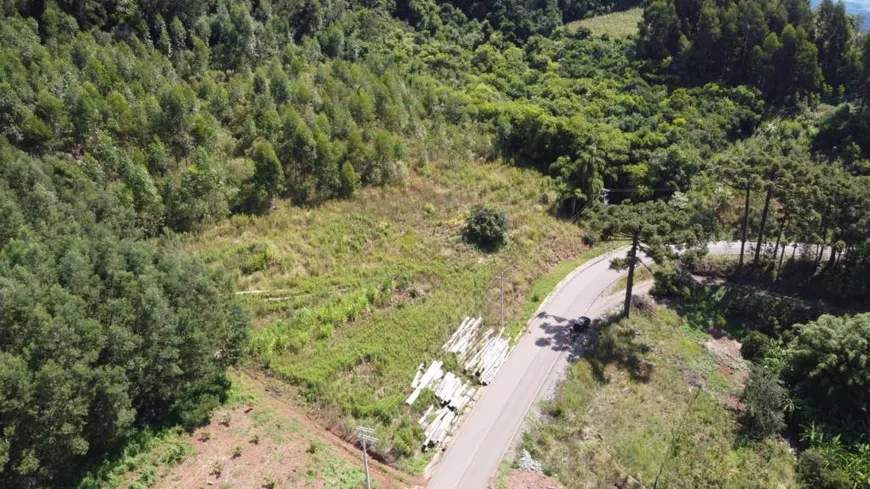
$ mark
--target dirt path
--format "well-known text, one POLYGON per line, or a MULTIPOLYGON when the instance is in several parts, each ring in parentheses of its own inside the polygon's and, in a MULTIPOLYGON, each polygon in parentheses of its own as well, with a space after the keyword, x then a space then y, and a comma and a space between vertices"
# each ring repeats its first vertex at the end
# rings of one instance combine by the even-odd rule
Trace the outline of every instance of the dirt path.
MULTIPOLYGON (((290 396, 292 396, 287 385, 254 371, 246 371, 242 374, 252 382, 260 386, 266 394, 280 406, 280 411, 289 417, 295 417, 318 431, 318 434, 334 448, 348 458, 357 461, 362 467, 363 457, 361 450, 355 445, 347 441, 330 427, 326 425, 316 418, 302 411, 295 407, 290 396)), ((372 476, 390 484, 384 487, 422 488, 426 482, 424 478, 412 476, 370 457, 369 463, 372 476)))

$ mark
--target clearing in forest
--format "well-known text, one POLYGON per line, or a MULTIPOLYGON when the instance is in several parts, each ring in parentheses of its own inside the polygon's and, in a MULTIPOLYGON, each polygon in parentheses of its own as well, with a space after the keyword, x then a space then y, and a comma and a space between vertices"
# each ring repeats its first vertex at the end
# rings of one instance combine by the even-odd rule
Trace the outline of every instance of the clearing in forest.
POLYGON ((643 8, 638 7, 622 11, 614 12, 572 22, 568 24, 568 29, 575 30, 579 27, 588 28, 594 35, 608 35, 612 37, 627 37, 637 32, 639 24, 642 20, 643 16, 643 8))
POLYGON ((258 217, 236 216, 188 240, 186 248, 214 266, 221 266, 234 273, 238 291, 266 291, 242 296, 254 315, 251 341, 252 365, 261 365, 295 388, 302 405, 313 408, 324 421, 349 438, 356 423, 372 426, 383 441, 376 449, 390 462, 402 460, 401 467, 418 474, 429 458, 412 459, 423 439, 417 420, 427 405, 404 406, 418 363, 441 357, 440 348, 465 315, 482 316, 485 326, 499 325, 499 283, 503 283, 505 318, 509 332, 518 332, 550 287, 585 258, 581 229, 548 213, 552 197, 548 179, 531 169, 519 169, 500 162, 467 161, 458 163, 420 164, 397 186, 363 189, 354 200, 328 202, 316 207, 298 207, 282 202, 269 214, 258 217), (496 253, 485 253, 464 242, 461 231, 470 208, 482 202, 508 213, 510 223, 508 246, 496 253))
MULTIPOLYGON (((115 487, 119 489, 163 489, 208 487, 242 489, 305 487, 309 488, 356 489, 364 483, 362 454, 356 447, 331 433, 288 402, 287 393, 277 381, 235 373, 229 402, 214 412, 210 423, 191 432, 169 431, 151 438, 146 450, 119 461, 115 469, 104 478, 102 487, 115 487)), ((372 487, 379 489, 422 487, 423 481, 411 478, 372 459, 371 463, 372 487)))

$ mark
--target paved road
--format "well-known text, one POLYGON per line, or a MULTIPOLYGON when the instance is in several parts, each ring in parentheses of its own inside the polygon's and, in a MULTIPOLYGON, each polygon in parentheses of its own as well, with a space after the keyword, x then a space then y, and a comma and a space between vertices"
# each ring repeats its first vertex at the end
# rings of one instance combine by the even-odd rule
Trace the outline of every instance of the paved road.
MULTIPOLYGON (((557 287, 541 307, 531 323, 530 330, 521 340, 490 386, 484 389, 481 397, 450 444, 427 487, 431 489, 485 489, 520 428, 529 409, 539 398, 543 387, 554 373, 559 373, 566 367, 570 348, 570 332, 565 321, 582 315, 597 317, 616 306, 612 297, 603 297, 625 273, 609 269, 610 260, 615 256, 624 255, 626 248, 603 256, 578 268, 557 287)), ((711 254, 738 254, 740 247, 739 243, 711 243, 708 247, 711 254)), ((747 243, 747 260, 753 259, 749 252, 751 246, 747 243)))
POLYGON ((626 251, 620 250, 583 265, 566 278, 542 306, 533 320, 529 332, 525 334, 499 372, 493 383, 486 388, 462 427, 451 442, 428 486, 429 489, 484 489, 497 469, 505 452, 522 424, 528 410, 537 399, 541 389, 552 372, 563 368, 567 361, 567 352, 570 348, 570 329, 566 325, 566 320, 584 315, 594 317, 604 312, 595 307, 597 298, 608 291, 623 274, 609 269, 610 259, 626 251))

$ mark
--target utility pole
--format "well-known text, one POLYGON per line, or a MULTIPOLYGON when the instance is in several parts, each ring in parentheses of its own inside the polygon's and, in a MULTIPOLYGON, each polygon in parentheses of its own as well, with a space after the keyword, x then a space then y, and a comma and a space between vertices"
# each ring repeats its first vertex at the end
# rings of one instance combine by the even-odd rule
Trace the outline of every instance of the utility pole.
POLYGON ((499 277, 500 299, 500 326, 503 331, 504 328, 504 318, 503 295, 503 287, 504 275, 499 277))
POLYGON ((364 454, 364 458, 366 482, 366 489, 371 489, 368 459, 367 452, 368 444, 375 445, 378 441, 378 439, 374 437, 374 430, 363 426, 357 426, 357 437, 362 443, 362 447, 364 454))

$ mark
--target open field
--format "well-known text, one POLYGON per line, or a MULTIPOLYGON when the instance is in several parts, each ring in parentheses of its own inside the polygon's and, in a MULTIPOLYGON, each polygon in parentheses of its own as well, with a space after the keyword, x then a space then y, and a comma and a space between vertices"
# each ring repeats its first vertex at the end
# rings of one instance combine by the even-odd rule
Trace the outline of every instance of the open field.
POLYGON ((604 325, 594 351, 573 364, 555 399, 544 406, 545 420, 526 436, 524 444, 543 465, 545 473, 553 474, 568 488, 652 487, 657 478, 659 487, 680 488, 712 487, 735 488, 765 487, 778 488, 796 487, 793 456, 784 441, 747 442, 739 437, 735 414, 740 405, 737 399, 746 375, 746 365, 739 355, 739 344, 724 338, 715 340, 705 333, 691 328, 681 316, 666 307, 653 306, 645 311, 637 310, 631 319, 604 325))
POLYGON ((588 28, 594 35, 608 35, 612 37, 627 37, 637 32, 638 28, 638 24, 642 21, 643 13, 643 8, 637 7, 628 10, 610 13, 572 22, 567 25, 569 29, 575 30, 579 27, 588 28))
MULTIPOLYGON (((261 365, 296 388, 301 401, 348 437, 355 421, 374 426, 384 441, 377 449, 389 460, 406 459, 415 452, 419 438, 417 415, 402 404, 418 363, 431 359, 465 315, 483 315, 485 326, 499 326, 499 283, 503 282, 505 322, 516 332, 550 288, 579 263, 598 252, 583 254, 582 233, 577 226, 558 220, 546 212, 550 192, 547 179, 535 171, 515 168, 499 162, 470 162, 420 165, 400 185, 365 189, 354 200, 331 202, 315 208, 298 208, 282 202, 270 214, 260 217, 237 216, 187 241, 186 248, 214 266, 222 266, 234 273, 238 290, 256 292, 242 295, 253 313, 254 330, 251 338, 252 368, 261 365), (507 212, 511 221, 509 245, 498 253, 486 254, 465 243, 460 236, 465 217, 473 205, 484 202, 507 212), (557 264, 565 262, 570 263, 548 275, 557 264)), ((413 473, 422 470, 426 458, 404 466, 413 473)))

